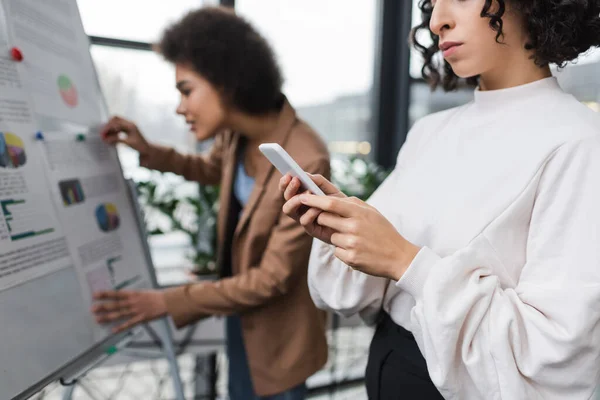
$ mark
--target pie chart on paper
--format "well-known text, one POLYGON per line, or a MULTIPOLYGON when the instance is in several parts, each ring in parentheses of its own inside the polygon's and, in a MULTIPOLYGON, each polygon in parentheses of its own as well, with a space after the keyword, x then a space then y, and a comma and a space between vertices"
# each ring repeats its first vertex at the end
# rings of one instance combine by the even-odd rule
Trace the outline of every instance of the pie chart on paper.
POLYGON ((20 137, 14 134, 5 132, 0 132, 0 168, 16 169, 25 165, 27 158, 24 147, 23 142, 20 137))
POLYGON ((76 88, 69 77, 63 74, 59 76, 57 81, 60 93, 63 100, 66 105, 72 108, 76 107, 78 104, 78 94, 76 88))
POLYGON ((114 231, 118 228, 120 224, 120 220, 118 211, 116 205, 112 203, 104 203, 97 206, 95 214, 98 225, 101 231, 106 232, 114 231))

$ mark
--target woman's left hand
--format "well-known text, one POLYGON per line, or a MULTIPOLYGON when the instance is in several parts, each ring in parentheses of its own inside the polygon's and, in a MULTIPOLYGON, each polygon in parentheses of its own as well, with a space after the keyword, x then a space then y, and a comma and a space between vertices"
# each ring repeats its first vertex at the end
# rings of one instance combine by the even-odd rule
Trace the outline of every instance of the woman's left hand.
POLYGON ((322 226, 329 227, 335 231, 331 237, 331 243, 336 247, 335 256, 354 269, 370 275, 396 280, 400 279, 420 249, 405 239, 388 220, 373 207, 363 201, 356 198, 341 198, 317 196, 309 194, 301 194, 300 201, 306 206, 319 209, 323 211, 317 218, 317 223, 322 226))

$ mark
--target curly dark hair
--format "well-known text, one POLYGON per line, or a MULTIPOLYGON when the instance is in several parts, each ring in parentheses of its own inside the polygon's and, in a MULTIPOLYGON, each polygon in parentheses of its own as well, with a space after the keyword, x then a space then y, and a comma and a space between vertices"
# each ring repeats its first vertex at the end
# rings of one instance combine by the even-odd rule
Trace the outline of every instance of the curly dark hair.
MULTIPOLYGON (((529 35, 529 41, 524 48, 533 51, 533 59, 538 66, 553 64, 563 67, 570 61, 574 60, 581 54, 593 47, 600 46, 600 0, 486 0, 481 13, 481 18, 489 18, 490 28, 497 32, 496 41, 502 44, 503 34, 503 22, 502 18, 505 13, 507 2, 517 12, 524 17, 529 35), (495 11, 491 11, 495 4, 495 11)), ((434 89, 441 84, 444 90, 449 91, 456 89, 461 81, 446 60, 440 68, 433 57, 438 52, 439 37, 431 32, 429 26, 433 9, 432 0, 420 0, 418 6, 422 13, 423 19, 411 32, 411 42, 424 59, 422 75, 434 89), (420 43, 417 38, 420 31, 428 31, 433 41, 432 45, 428 47, 420 43)), ((478 77, 466 78, 466 84, 474 86, 478 84, 478 77)))
POLYGON ((273 51, 265 39, 244 19, 236 15, 231 9, 223 7, 204 7, 189 13, 180 20, 166 29, 156 48, 168 62, 189 65, 219 91, 225 103, 243 112, 255 115, 261 115, 278 109, 282 106, 283 97, 281 90, 283 79, 273 51))

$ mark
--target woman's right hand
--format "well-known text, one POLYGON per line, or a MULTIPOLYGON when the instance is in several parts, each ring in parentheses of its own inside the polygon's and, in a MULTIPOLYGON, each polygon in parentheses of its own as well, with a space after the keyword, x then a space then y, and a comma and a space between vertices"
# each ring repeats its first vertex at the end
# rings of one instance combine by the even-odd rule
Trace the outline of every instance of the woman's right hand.
MULTIPOLYGON (((322 212, 322 210, 315 208, 308 208, 301 203, 299 197, 299 192, 302 185, 298 178, 292 178, 291 174, 287 174, 280 179, 279 188, 283 194, 286 201, 283 207, 283 212, 287 215, 301 224, 309 235, 331 245, 331 236, 334 232, 331 228, 321 226, 317 223, 317 219, 322 212)), ((323 176, 308 174, 311 178, 327 196, 342 198, 348 197, 323 176)))
POLYGON ((93 305, 92 312, 95 316, 97 322, 101 324, 110 324, 118 321, 121 323, 112 329, 114 333, 120 332, 128 329, 138 324, 148 322, 167 315, 168 311, 164 294, 163 292, 156 290, 121 290, 117 291, 106 291, 94 293, 94 300, 100 302, 93 305))
POLYGON ((142 155, 148 154, 151 146, 141 133, 136 125, 132 122, 117 116, 113 116, 107 124, 105 124, 100 133, 103 140, 107 143, 113 145, 119 143, 123 143, 136 150, 142 155))

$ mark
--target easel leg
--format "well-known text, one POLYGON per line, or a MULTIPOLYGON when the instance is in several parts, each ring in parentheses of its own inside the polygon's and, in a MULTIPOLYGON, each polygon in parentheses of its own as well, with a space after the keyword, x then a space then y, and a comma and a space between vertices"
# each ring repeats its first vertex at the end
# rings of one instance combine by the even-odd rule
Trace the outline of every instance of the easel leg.
POLYGON ((63 394, 63 400, 72 400, 73 393, 75 389, 76 385, 72 385, 66 387, 63 394))
POLYGON ((179 371, 179 367, 173 344, 173 340, 170 328, 169 320, 166 317, 160 320, 161 329, 158 331, 162 341, 163 350, 169 363, 176 397, 177 400, 185 400, 183 385, 179 371))

